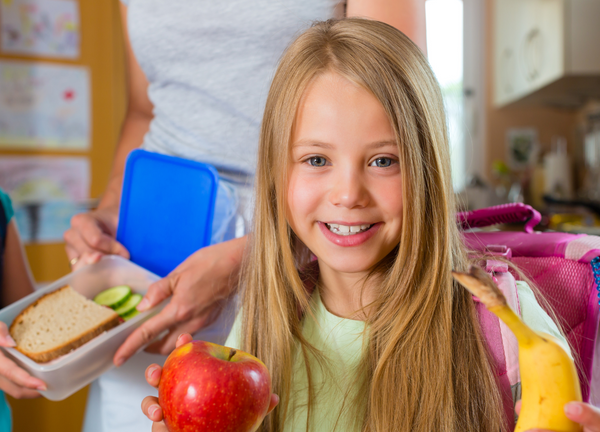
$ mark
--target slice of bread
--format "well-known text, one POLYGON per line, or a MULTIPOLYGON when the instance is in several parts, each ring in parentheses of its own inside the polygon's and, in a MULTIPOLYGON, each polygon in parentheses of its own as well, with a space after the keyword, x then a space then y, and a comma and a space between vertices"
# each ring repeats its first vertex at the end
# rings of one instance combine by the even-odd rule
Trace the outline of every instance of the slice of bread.
POLYGON ((111 309, 97 304, 77 292, 71 287, 67 285, 41 297, 22 311, 15 319, 10 328, 10 334, 16 342, 16 349, 38 363, 48 362, 71 351, 104 332, 120 324, 119 316, 111 309))

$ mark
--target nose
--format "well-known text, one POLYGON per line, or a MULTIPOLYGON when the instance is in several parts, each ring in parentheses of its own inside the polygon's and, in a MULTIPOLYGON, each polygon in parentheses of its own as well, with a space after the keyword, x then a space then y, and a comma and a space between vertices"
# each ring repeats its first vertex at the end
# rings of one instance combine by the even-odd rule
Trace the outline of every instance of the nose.
POLYGON ((367 206, 369 202, 369 197, 368 188, 364 174, 361 170, 350 166, 343 168, 337 168, 330 192, 330 200, 333 205, 350 209, 357 208, 363 208, 367 206))

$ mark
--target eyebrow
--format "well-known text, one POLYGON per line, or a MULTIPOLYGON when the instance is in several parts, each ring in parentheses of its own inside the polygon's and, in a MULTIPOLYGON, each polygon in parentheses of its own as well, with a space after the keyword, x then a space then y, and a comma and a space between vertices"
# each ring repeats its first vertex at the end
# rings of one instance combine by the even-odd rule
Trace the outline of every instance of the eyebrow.
MULTIPOLYGON (((318 147, 328 149, 333 149, 336 147, 329 143, 323 142, 316 140, 304 139, 299 141, 292 144, 292 148, 299 147, 318 147)), ((375 149, 391 145, 396 147, 396 141, 392 140, 387 140, 383 141, 378 141, 371 143, 367 144, 367 147, 375 149)))

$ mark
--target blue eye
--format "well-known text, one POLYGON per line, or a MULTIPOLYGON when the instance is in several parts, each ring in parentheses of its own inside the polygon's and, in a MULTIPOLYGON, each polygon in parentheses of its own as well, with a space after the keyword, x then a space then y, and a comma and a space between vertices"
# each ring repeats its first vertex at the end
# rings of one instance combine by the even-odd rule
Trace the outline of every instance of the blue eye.
POLYGON ((390 167, 394 161, 390 158, 385 157, 381 157, 376 159, 369 165, 372 166, 379 167, 383 168, 390 167))
POLYGON ((309 165, 316 167, 321 167, 325 166, 327 162, 325 158, 320 156, 316 156, 314 157, 310 157, 308 160, 309 165))

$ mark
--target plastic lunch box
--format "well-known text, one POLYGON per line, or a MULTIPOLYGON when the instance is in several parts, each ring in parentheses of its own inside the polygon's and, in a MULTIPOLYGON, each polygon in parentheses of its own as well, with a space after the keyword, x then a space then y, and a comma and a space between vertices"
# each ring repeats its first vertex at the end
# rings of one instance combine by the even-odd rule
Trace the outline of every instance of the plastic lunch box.
MULTIPOLYGON (((82 388, 114 366, 112 360, 117 350, 130 334, 144 322, 159 312, 169 300, 137 315, 133 318, 102 334, 67 354, 47 363, 36 363, 15 349, 1 347, 5 354, 30 374, 44 381, 48 390, 40 393, 48 399, 56 401, 64 399, 82 388)), ((129 285, 135 293, 145 294, 150 284, 160 279, 158 276, 119 256, 105 256, 97 263, 86 266, 70 274, 16 302, 0 310, 0 320, 10 326, 16 316, 27 306, 41 296, 65 285, 70 285, 78 292, 90 299, 103 290, 119 285, 129 285)))

